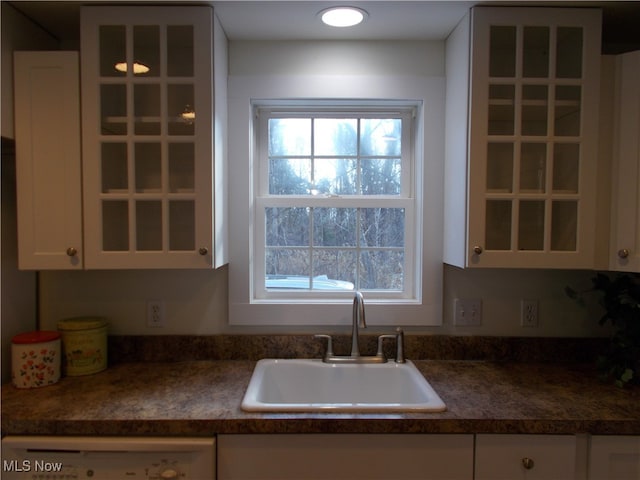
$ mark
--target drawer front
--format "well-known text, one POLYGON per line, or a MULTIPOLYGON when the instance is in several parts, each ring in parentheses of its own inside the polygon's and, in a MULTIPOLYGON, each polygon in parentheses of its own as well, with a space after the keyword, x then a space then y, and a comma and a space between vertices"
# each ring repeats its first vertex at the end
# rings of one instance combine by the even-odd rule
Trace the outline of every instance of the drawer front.
POLYGON ((554 435, 476 435, 475 480, 570 480, 575 478, 576 466, 576 440, 574 436, 554 435))

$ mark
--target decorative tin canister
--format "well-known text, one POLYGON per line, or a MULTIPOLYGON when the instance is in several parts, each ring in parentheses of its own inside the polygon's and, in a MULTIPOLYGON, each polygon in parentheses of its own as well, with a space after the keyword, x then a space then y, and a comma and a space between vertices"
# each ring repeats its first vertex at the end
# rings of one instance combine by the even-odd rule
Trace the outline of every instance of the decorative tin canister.
POLYGON ((94 374, 107 368, 107 321, 101 317, 78 317, 60 320, 58 324, 58 329, 62 335, 62 348, 63 352, 62 363, 63 373, 69 376, 76 376, 94 374))
POLYGON ((12 338, 11 350, 12 354, 12 384, 18 388, 32 388, 55 384, 60 378, 61 354, 61 348, 60 333, 52 331, 34 331, 17 335, 12 338))

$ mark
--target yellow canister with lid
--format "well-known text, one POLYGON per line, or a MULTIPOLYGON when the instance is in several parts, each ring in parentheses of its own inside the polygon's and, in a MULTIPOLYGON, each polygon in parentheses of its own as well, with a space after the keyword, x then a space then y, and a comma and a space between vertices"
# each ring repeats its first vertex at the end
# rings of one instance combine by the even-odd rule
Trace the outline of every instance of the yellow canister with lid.
POLYGON ((68 376, 77 376, 93 374, 105 370, 107 366, 107 321, 102 317, 77 317, 60 320, 57 325, 62 337, 62 371, 68 376))

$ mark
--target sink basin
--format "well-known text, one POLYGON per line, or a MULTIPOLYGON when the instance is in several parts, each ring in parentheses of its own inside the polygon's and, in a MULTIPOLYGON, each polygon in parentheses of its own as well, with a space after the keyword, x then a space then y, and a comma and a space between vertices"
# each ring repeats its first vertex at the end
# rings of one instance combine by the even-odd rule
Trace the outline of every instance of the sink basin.
POLYGON ((242 403, 242 409, 246 411, 266 412, 436 412, 445 410, 446 406, 424 377, 410 360, 401 365, 392 361, 382 364, 334 364, 324 363, 319 359, 264 359, 257 362, 242 403))

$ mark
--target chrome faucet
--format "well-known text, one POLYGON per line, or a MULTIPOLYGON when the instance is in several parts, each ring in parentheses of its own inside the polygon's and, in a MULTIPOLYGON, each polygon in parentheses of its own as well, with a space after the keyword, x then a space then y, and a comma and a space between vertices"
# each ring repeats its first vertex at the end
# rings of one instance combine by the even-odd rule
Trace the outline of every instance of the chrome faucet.
POLYGON ((352 336, 351 357, 353 358, 360 357, 359 346, 359 327, 361 322, 363 329, 367 327, 365 318, 364 301, 362 293, 356 290, 353 302, 352 323, 352 336))
POLYGON ((322 360, 326 363, 384 363, 388 361, 381 353, 374 356, 361 356, 359 349, 359 328, 362 323, 362 328, 366 328, 364 301, 362 294, 356 290, 353 302, 352 327, 352 339, 351 354, 347 356, 341 356, 333 354, 332 343, 332 339, 330 335, 322 334, 314 335, 315 338, 327 338, 327 350, 322 360))

